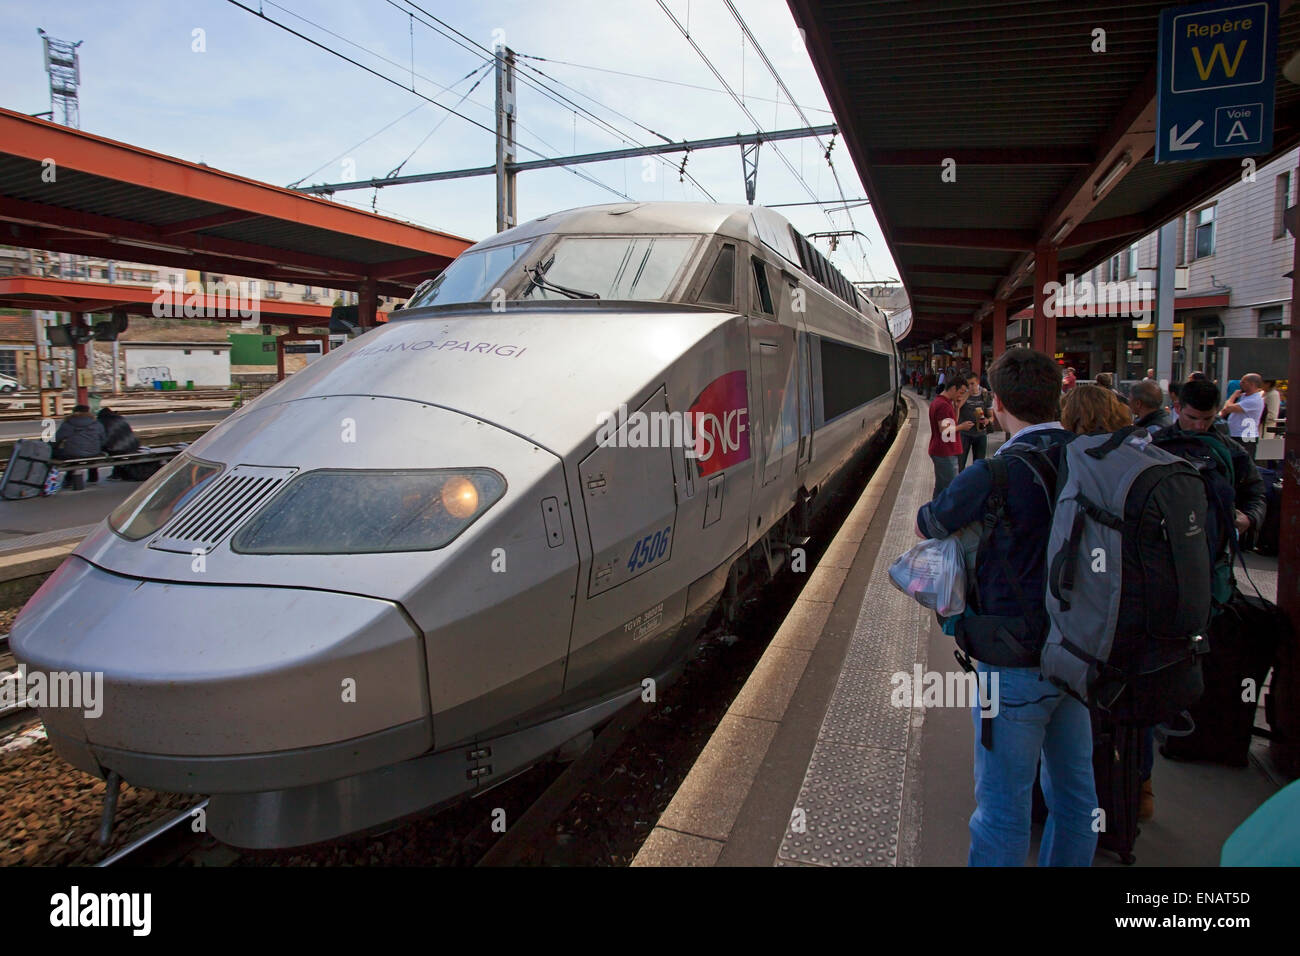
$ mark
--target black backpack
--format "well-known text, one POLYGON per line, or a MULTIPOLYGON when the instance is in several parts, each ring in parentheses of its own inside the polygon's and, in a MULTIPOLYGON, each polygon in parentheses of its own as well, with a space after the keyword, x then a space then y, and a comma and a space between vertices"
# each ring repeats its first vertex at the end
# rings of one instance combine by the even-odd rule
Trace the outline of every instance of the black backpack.
POLYGON ((1212 585, 1213 613, 1217 614, 1229 601, 1234 590, 1233 565, 1238 546, 1235 524, 1236 500, 1234 468, 1230 449, 1214 431, 1200 433, 1165 429, 1152 434, 1152 441, 1157 447, 1186 461, 1194 467, 1203 481, 1207 500, 1206 537, 1213 570, 1212 585))

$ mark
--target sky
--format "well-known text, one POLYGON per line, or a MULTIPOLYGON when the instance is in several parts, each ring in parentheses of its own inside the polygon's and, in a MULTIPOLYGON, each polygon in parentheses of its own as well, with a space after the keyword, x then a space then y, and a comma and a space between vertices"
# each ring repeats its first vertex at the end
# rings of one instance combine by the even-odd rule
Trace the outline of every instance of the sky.
MULTIPOLYGON (((492 165, 495 159, 493 77, 482 50, 502 41, 545 77, 521 67, 518 98, 519 160, 598 151, 669 140, 697 139, 755 131, 751 122, 655 0, 555 0, 466 2, 387 0, 240 0, 252 13, 227 0, 65 0, 47 5, 0 0, 6 29, 0 36, 0 106, 33 115, 51 108, 38 28, 59 39, 81 41, 80 120, 85 131, 282 186, 382 177, 400 165, 403 174, 492 165), (571 104, 550 99, 528 82, 543 84, 618 129, 600 127, 571 104), (461 46, 431 30, 434 16, 469 37, 461 46), (328 52, 339 51, 397 83, 390 83, 328 52), (487 130, 444 111, 416 93, 453 108, 487 130), (276 22, 321 43, 319 47, 276 26, 276 22)), ((521 222, 561 209, 607 202, 706 199, 698 186, 680 178, 681 153, 647 164, 640 158, 571 167, 605 184, 593 184, 562 168, 519 173, 517 210, 521 222)), ((804 126, 722 0, 663 0, 766 131, 804 126)), ((495 231, 495 180, 483 177, 335 193, 335 199, 478 241, 495 231)), ((813 126, 835 121, 788 8, 782 0, 732 0, 813 126)), ((840 192, 815 140, 765 144, 760 150, 757 202, 766 204, 840 199, 840 192), (775 154, 779 148, 806 187, 775 154)), ((816 244, 851 280, 880 281, 898 276, 869 205, 828 215, 816 205, 780 209, 803 233, 857 227, 868 239, 842 241, 834 254, 823 239, 816 244)), ((745 202, 739 146, 692 152, 685 169, 719 202, 745 202)), ((866 196, 842 139, 836 137, 831 154, 845 198, 866 196)))

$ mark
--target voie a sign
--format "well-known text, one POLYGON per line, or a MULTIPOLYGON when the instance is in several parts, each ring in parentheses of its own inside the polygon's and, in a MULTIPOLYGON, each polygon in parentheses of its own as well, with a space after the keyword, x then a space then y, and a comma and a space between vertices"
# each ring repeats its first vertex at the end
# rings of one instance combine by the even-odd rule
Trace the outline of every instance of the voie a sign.
POLYGON ((1156 163, 1260 155, 1272 148, 1276 51, 1278 32, 1278 0, 1257 0, 1243 3, 1212 3, 1164 9, 1160 16, 1158 59, 1156 163))

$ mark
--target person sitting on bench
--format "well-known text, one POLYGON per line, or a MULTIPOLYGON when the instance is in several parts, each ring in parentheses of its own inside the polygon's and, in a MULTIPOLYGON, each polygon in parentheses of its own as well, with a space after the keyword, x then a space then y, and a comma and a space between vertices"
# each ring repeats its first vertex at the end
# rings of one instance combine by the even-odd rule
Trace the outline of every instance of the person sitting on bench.
MULTIPOLYGON (((60 460, 91 458, 102 454, 105 441, 104 428, 91 412, 87 405, 79 404, 74 407, 73 413, 57 428, 51 459, 60 460)), ((69 482, 73 490, 82 490, 85 486, 85 478, 81 471, 69 474, 69 482)), ((91 481, 98 481, 98 469, 88 469, 91 481)))
MULTIPOLYGON (((105 434, 104 453, 110 455, 125 455, 140 451, 140 444, 125 416, 106 406, 99 411, 98 420, 103 427, 105 434)), ((142 481, 149 477, 162 466, 157 462, 141 463, 115 466, 110 478, 132 481, 142 481)))

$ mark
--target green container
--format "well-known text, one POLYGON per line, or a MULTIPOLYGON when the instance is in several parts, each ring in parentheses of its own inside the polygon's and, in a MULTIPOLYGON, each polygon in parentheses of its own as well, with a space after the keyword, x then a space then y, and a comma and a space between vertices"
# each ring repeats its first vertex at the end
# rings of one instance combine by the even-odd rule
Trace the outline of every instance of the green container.
POLYGON ((194 382, 191 380, 186 380, 186 390, 194 390, 194 382))

